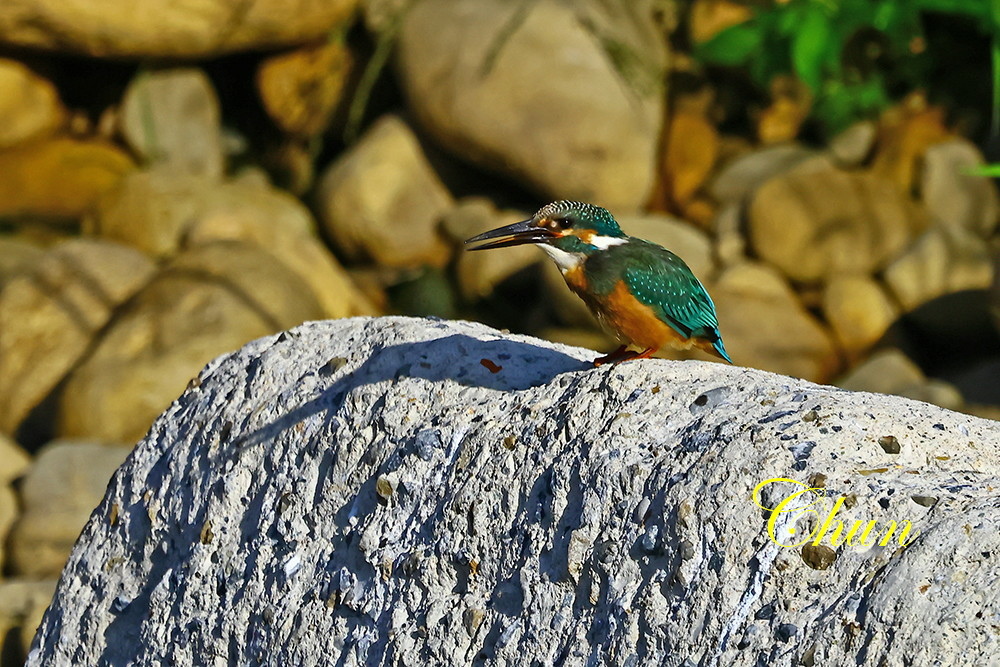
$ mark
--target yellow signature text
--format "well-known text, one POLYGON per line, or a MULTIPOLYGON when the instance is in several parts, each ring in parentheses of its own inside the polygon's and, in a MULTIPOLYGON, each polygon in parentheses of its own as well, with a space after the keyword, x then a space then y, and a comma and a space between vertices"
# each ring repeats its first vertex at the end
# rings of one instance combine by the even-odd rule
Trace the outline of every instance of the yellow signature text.
POLYGON ((912 543, 918 534, 912 531, 912 523, 908 520, 890 520, 879 540, 876 520, 855 520, 844 534, 845 523, 836 517, 846 501, 846 496, 841 496, 831 503, 824 490, 789 478, 771 478, 759 483, 753 490, 752 499, 757 506, 770 513, 767 522, 768 536, 774 543, 784 547, 799 547, 810 543, 817 547, 826 539, 830 546, 837 547, 844 545, 861 548, 889 545, 897 529, 901 529, 897 537, 899 546, 904 547, 912 543), (761 492, 766 486, 777 483, 788 483, 798 487, 785 497, 773 508, 765 507, 761 501, 761 492), (803 538, 793 542, 785 541, 798 538, 796 524, 804 517, 812 517, 812 530, 803 538))

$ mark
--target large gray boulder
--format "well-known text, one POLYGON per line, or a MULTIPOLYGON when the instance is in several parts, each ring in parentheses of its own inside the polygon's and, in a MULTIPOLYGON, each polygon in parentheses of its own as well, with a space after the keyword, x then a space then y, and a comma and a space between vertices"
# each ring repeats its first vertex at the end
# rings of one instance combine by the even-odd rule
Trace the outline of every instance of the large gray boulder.
POLYGON ((983 665, 997 656, 1000 562, 1000 425, 907 399, 838 390, 756 370, 699 362, 642 361, 592 369, 593 352, 505 334, 477 324, 396 318, 358 319, 311 323, 252 343, 211 363, 156 423, 114 477, 73 552, 33 645, 28 664, 650 665, 983 665), (878 522, 866 541, 873 543, 899 523, 884 545, 852 545, 779 546, 810 537, 838 499, 836 520, 878 522), (751 498, 759 484, 774 477, 796 481, 767 484, 753 498, 771 508, 805 486, 824 487, 830 497, 798 495, 774 521, 751 498))

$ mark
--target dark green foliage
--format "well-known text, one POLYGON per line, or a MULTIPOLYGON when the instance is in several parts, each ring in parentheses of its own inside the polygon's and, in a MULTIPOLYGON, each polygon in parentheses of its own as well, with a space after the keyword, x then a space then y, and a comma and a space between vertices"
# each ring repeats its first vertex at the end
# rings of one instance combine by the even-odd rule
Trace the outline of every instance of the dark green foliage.
MULTIPOLYGON (((926 53, 922 22, 928 13, 950 14, 968 17, 993 40, 994 79, 998 76, 996 68, 1000 39, 1000 0, 791 0, 758 12, 749 21, 724 30, 696 49, 696 55, 706 63, 745 67, 758 85, 764 89, 777 74, 794 74, 809 86, 815 96, 814 115, 831 135, 858 119, 872 116, 891 102, 890 82, 899 83, 912 90, 925 84, 926 62, 934 55, 926 53)), ((1000 98, 994 81, 994 126, 1000 98)))

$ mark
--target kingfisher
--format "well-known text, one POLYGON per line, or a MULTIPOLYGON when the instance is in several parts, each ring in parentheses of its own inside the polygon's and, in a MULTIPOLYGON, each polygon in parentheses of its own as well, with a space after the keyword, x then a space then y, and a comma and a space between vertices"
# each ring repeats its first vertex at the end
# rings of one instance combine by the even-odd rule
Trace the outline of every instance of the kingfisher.
POLYGON ((706 289, 680 257, 659 245, 626 235, 608 209, 581 202, 561 200, 545 205, 529 219, 489 231, 466 240, 470 250, 485 250, 534 243, 554 261, 570 289, 582 299, 601 324, 618 338, 622 345, 614 351, 595 360, 594 366, 650 357, 665 345, 680 349, 699 348, 732 364, 722 340, 714 304, 706 289), (629 350, 630 344, 640 350, 629 350))

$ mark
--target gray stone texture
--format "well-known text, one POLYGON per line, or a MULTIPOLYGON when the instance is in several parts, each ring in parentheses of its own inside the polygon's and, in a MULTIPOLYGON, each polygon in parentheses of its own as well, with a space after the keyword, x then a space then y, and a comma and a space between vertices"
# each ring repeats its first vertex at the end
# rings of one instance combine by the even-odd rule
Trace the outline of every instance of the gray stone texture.
MULTIPOLYGON (((396 318, 311 322, 214 360, 160 418, 116 474, 74 548, 27 664, 370 665, 984 665, 997 656, 1000 564, 1000 424, 905 399, 839 390, 765 372, 710 363, 649 360, 592 369, 593 352, 505 334, 477 324, 396 318), (755 486, 770 478, 791 478, 848 498, 837 518, 877 521, 880 535, 889 519, 911 519, 916 536, 911 545, 803 549, 778 546, 767 536, 766 513, 750 501, 755 486)), ((809 516, 780 515, 777 534, 810 529, 809 516)), ((768 486, 760 500, 771 508, 797 486, 768 486)))

